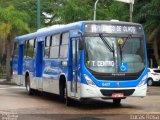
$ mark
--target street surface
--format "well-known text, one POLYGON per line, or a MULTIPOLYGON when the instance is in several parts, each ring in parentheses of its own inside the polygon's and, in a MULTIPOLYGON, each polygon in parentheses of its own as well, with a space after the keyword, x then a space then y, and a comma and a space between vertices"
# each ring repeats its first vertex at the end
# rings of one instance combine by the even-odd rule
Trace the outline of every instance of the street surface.
POLYGON ((75 102, 75 106, 67 107, 64 103, 60 101, 58 96, 49 94, 43 93, 39 95, 29 96, 26 92, 24 87, 22 87, 11 85, 0 85, 0 119, 5 120, 57 120, 61 119, 74 120, 103 120, 108 119, 113 120, 118 118, 118 120, 123 119, 121 120, 128 119, 137 119, 136 113, 137 115, 138 113, 138 118, 143 118, 143 117, 148 119, 152 117, 152 118, 160 120, 160 86, 158 86, 148 87, 148 94, 146 97, 142 98, 131 97, 124 100, 122 100, 121 106, 117 106, 113 105, 111 100, 102 101, 96 100, 89 100, 89 101, 85 103, 75 102), (155 115, 145 117, 149 114, 153 114, 155 115))

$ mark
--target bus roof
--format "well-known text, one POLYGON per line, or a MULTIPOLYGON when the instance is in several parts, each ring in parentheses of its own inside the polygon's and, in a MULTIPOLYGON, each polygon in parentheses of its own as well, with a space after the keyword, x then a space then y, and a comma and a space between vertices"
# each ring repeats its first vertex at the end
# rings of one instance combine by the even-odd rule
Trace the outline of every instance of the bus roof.
POLYGON ((26 40, 33 39, 37 37, 51 35, 55 33, 60 33, 75 29, 81 29, 83 32, 83 24, 101 24, 99 23, 104 24, 104 23, 107 24, 111 24, 126 25, 140 25, 142 24, 128 22, 118 21, 108 21, 102 20, 99 20, 95 21, 81 21, 68 24, 64 25, 59 25, 57 26, 53 25, 53 26, 40 29, 33 33, 28 34, 16 37, 15 40, 15 41, 24 42, 26 40))

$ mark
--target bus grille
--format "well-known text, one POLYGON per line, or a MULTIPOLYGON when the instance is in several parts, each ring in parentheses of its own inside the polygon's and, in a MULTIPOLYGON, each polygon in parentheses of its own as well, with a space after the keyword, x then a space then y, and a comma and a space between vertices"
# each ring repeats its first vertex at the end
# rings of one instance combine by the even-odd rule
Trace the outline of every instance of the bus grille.
POLYGON ((108 90, 104 89, 106 90, 102 89, 100 90, 103 95, 106 96, 112 96, 113 93, 123 93, 125 95, 123 96, 128 96, 132 95, 135 90, 136 89, 132 89, 118 90, 108 90))

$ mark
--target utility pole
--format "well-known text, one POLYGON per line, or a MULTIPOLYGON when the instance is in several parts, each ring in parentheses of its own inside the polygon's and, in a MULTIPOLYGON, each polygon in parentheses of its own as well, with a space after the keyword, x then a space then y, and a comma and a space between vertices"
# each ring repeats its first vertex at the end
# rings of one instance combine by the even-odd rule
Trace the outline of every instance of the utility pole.
POLYGON ((40 29, 41 24, 40 15, 40 0, 37 0, 37 29, 40 29))
POLYGON ((133 8, 134 0, 114 0, 117 1, 127 3, 130 5, 130 11, 129 9, 130 18, 130 22, 134 21, 133 20, 133 8))
POLYGON ((133 14, 133 0, 130 4, 130 22, 134 21, 133 20, 133 16, 132 18, 133 14))
POLYGON ((96 19, 96 10, 97 4, 99 0, 98 0, 95 2, 94 9, 94 22, 96 19))

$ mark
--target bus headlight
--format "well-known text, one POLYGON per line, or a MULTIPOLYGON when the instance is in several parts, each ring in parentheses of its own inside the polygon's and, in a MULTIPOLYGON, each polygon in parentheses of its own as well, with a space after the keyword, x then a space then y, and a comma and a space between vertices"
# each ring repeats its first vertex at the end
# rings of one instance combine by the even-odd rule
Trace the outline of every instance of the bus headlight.
POLYGON ((145 84, 148 77, 148 75, 145 75, 140 82, 138 86, 139 87, 143 86, 145 84))
POLYGON ((96 86, 96 84, 92 81, 90 77, 85 74, 84 73, 84 78, 85 78, 88 84, 88 85, 92 86, 96 86))

